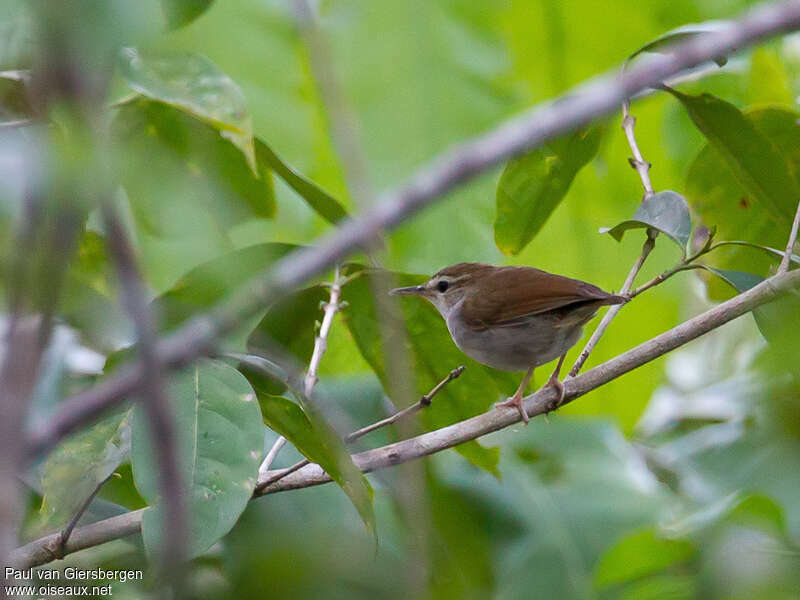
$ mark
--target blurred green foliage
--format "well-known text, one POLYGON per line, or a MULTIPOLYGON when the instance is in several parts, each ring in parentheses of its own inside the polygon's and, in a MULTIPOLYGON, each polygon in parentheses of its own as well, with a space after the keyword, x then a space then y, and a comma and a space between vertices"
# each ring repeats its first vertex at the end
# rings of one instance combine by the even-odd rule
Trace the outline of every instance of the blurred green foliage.
MULTIPOLYGON (((602 387, 552 415, 397 469, 361 477, 335 436, 385 417, 391 388, 369 270, 346 283, 313 399, 251 371, 259 349, 276 340, 303 366, 309 359, 328 290, 317 282, 258 314, 219 347, 250 380, 218 360, 173 377, 171 388, 181 427, 182 460, 204 465, 192 478, 193 555, 187 581, 192 597, 331 598, 796 598, 800 589, 800 377, 795 353, 800 320, 795 297, 756 314, 767 345, 748 316, 602 387), (247 504, 261 455, 280 432, 297 445, 283 449, 275 466, 289 466, 304 454, 326 466, 347 495, 332 485, 275 494, 247 504), (241 398, 257 392, 260 405, 241 398)), ((103 193, 111 197, 125 217, 162 330, 170 330, 232 295, 253 276, 355 212, 331 138, 331 126, 288 4, 278 0, 170 1, 97 5, 85 0, 60 11, 15 0, 0 6, 0 69, 0 115, 3 121, 34 118, 36 126, 0 128, 0 235, 4 293, 14 289, 15 228, 32 194, 42 196, 55 224, 68 206, 78 239, 63 248, 51 230, 39 235, 31 261, 44 281, 57 265, 70 265, 54 313, 78 332, 75 340, 51 348, 30 422, 46 420, 61 397, 96 380, 85 356, 108 356, 106 374, 130 356, 131 327, 123 314, 95 205, 103 193), (48 82, 46 64, 62 50, 65 63, 72 87, 48 82)), ((639 281, 672 267, 716 226, 716 238, 783 248, 800 187, 796 98, 800 92, 800 39, 797 34, 740 53, 677 86, 676 97, 657 91, 633 102, 637 137, 657 191, 651 211, 639 206, 643 194, 617 114, 583 136, 566 137, 468 183, 388 236, 380 260, 400 285, 412 284, 450 263, 465 261, 531 265, 616 289, 640 251, 645 229, 634 228, 617 242, 597 230, 608 225, 654 226, 663 231, 639 281)), ((319 2, 320 26, 330 42, 330 60, 357 120, 370 180, 379 191, 400 184, 417 166, 533 104, 620 63, 661 34, 688 23, 733 17, 748 4, 742 0, 610 1, 341 0, 319 2)), ((150 441, 137 408, 77 433, 34 469, 28 533, 63 526, 83 498, 115 468, 82 522, 149 504, 143 535, 70 555, 63 564, 143 569, 158 547, 160 499, 150 441)), ((655 335, 731 293, 770 274, 778 260, 757 248, 725 245, 707 257, 722 279, 682 273, 627 305, 588 361, 587 369, 655 335)), ((457 351, 437 313, 425 302, 402 303, 413 373, 410 389, 421 396, 459 363, 468 366, 419 416, 419 427, 430 430, 477 414, 512 391, 519 377, 479 366, 457 351)), ((114 584, 116 598, 155 597, 159 582, 114 584)), ((404 431, 375 431, 352 449, 388 444, 404 431)))

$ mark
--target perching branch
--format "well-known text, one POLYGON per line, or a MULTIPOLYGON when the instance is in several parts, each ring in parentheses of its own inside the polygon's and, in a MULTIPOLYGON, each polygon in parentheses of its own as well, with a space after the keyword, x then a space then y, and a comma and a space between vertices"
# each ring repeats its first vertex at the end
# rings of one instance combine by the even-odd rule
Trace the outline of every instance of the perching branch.
MULTIPOLYGON (((748 290, 602 364, 577 377, 565 381, 564 403, 568 403, 617 378, 777 298, 783 294, 800 286, 800 269, 773 276, 748 290)), ((461 422, 402 441, 354 455, 353 460, 362 471, 367 472, 396 465, 439 452, 517 423, 521 419, 517 409, 495 409, 461 422)), ((133 534, 139 530, 143 509, 75 529, 64 553, 70 553, 133 534)), ((309 487, 331 481, 329 477, 317 464, 310 464, 264 488, 263 495, 289 490, 309 487)), ((54 557, 50 549, 59 533, 39 539, 17 549, 11 554, 9 564, 17 568, 27 568, 51 561, 54 557)), ((524 399, 524 407, 530 416, 545 414, 557 398, 558 393, 553 387, 547 386, 524 399)))
POLYGON ((784 255, 778 268, 778 273, 784 273, 788 271, 790 266, 793 250, 798 234, 798 230, 800 227, 800 202, 798 202, 798 207, 794 219, 784 255))
MULTIPOLYGON (((800 27, 800 1, 791 1, 759 6, 724 28, 678 42, 669 53, 648 56, 619 75, 615 74, 592 80, 553 102, 539 105, 485 133, 446 152, 418 170, 402 187, 382 195, 376 205, 325 236, 316 244, 289 254, 230 300, 221 304, 209 313, 198 316, 158 343, 155 353, 164 368, 177 368, 213 351, 218 340, 263 306, 279 298, 357 249, 369 245, 382 230, 395 227, 421 209, 439 199, 449 190, 506 160, 612 111, 625 99, 685 69, 748 46, 769 36, 800 27)), ((106 410, 118 404, 135 389, 145 372, 140 360, 124 367, 94 386, 65 400, 53 418, 31 431, 25 453, 30 458, 40 455, 53 447, 67 434, 96 419, 106 410)))
MULTIPOLYGON (((344 439, 345 443, 350 443, 376 430, 395 423, 413 415, 431 404, 432 400, 438 392, 450 382, 460 376, 465 371, 465 366, 459 366, 451 371, 443 380, 438 383, 426 394, 421 397, 419 401, 402 410, 398 411, 392 415, 348 434, 344 439)), ((304 459, 287 468, 271 473, 259 473, 261 480, 254 490, 254 497, 260 496, 265 488, 310 463, 309 459, 304 459)))
POLYGON ((163 539, 163 554, 167 563, 163 572, 179 582, 181 577, 176 573, 186 556, 185 542, 189 530, 187 520, 184 478, 178 464, 174 418, 169 405, 163 368, 155 349, 157 338, 155 323, 147 299, 146 291, 137 268, 134 252, 122 223, 113 205, 107 200, 101 207, 106 233, 107 244, 117 272, 123 305, 131 318, 137 339, 137 351, 146 376, 140 382, 143 403, 159 465, 159 482, 165 504, 165 535, 163 539))

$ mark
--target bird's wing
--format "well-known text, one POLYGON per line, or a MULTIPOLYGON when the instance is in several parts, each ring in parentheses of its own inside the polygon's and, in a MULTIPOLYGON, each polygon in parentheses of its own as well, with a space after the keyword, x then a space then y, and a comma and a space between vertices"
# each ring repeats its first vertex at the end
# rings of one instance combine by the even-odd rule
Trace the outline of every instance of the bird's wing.
POLYGON ((520 319, 555 310, 577 303, 596 303, 597 307, 606 304, 618 304, 625 300, 617 296, 612 295, 591 284, 529 267, 502 267, 487 275, 486 285, 482 285, 480 293, 473 293, 466 297, 461 309, 463 317, 469 326, 478 329, 517 324, 520 319))

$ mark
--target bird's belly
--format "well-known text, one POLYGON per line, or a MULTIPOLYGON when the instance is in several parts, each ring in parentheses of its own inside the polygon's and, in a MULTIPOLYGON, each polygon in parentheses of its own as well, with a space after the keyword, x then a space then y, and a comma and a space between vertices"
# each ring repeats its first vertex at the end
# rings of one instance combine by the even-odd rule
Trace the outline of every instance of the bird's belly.
POLYGON ((546 363, 558 357, 569 349, 581 338, 582 326, 555 327, 552 318, 547 316, 534 316, 523 323, 516 325, 475 330, 468 327, 455 318, 449 318, 447 322, 448 328, 455 343, 467 356, 480 363, 496 369, 507 371, 523 371, 546 363))

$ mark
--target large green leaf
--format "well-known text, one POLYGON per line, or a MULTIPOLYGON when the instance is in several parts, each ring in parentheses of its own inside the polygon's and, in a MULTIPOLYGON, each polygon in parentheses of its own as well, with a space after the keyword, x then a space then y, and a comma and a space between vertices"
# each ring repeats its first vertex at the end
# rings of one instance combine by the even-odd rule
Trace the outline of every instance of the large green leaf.
MULTIPOLYGON (((179 468, 188 489, 188 512, 190 531, 187 547, 191 557, 203 552, 232 528, 245 508, 255 487, 263 446, 263 428, 260 412, 254 391, 246 379, 232 367, 217 361, 204 360, 172 377, 169 386, 169 397, 174 418, 179 468)), ((160 469, 144 407, 140 404, 135 407, 131 454, 134 478, 138 490, 150 506, 143 515, 142 532, 145 546, 151 556, 157 556, 166 527, 164 506, 159 480, 160 469)))
POLYGON ((603 555, 598 563, 595 573, 596 586, 602 588, 633 580, 656 572, 689 559, 696 550, 689 541, 678 539, 674 540, 661 537, 652 529, 648 528, 628 535, 609 548, 603 555))
POLYGON ((604 125, 596 125, 555 140, 519 158, 512 160, 506 167, 499 181, 496 194, 495 242, 500 250, 507 254, 517 254, 528 244, 544 225, 549 217, 566 195, 573 180, 579 170, 596 156, 605 130, 604 125))
POLYGON ((134 48, 124 48, 120 55, 120 70, 131 88, 144 96, 179 109, 209 123, 234 144, 244 155, 253 171, 257 176, 251 118, 245 97, 238 85, 207 58, 198 54, 186 52, 151 54, 143 53, 134 48))
POLYGON ((622 222, 611 228, 601 228, 600 232, 610 234, 619 242, 627 230, 639 228, 652 228, 663 233, 679 246, 684 257, 691 230, 691 219, 686 201, 680 194, 672 191, 663 191, 644 199, 631 219, 622 222))
POLYGON ((47 459, 42 477, 43 502, 41 507, 42 527, 46 529, 64 526, 76 513, 79 508, 114 471, 127 456, 131 447, 130 408, 116 413, 67 439, 47 459))
POLYGON ((335 223, 349 215, 338 201, 318 186, 300 174, 280 158, 267 144, 256 138, 255 143, 256 158, 259 163, 268 166, 298 194, 321 216, 331 223, 335 223))
MULTIPOLYGON (((759 206, 760 210, 768 212, 778 224, 791 223, 800 193, 800 185, 795 177, 796 167, 781 149, 777 142, 765 133, 733 105, 709 94, 693 96, 670 90, 688 111, 690 117, 729 168, 736 179, 759 206)), ((788 127, 790 131, 799 129, 796 122, 788 127)))
POLYGON ((305 457, 321 466, 342 489, 353 503, 368 530, 377 536, 375 516, 372 503, 373 494, 371 486, 361 471, 356 467, 341 440, 317 411, 307 405, 305 410, 287 398, 264 393, 255 385, 265 424, 288 439, 305 457))
MULTIPOLYGON (((692 208, 706 225, 717 227, 717 240, 739 240, 774 248, 785 246, 790 224, 787 219, 776 219, 735 176, 732 168, 715 147, 710 144, 703 148, 691 164, 687 174, 686 195, 692 208)), ((796 124, 800 113, 782 108, 770 107, 745 112, 745 119, 777 148, 782 158, 786 175, 796 179, 800 169, 800 128, 796 124)), ((716 250, 705 258, 710 264, 724 270, 737 270, 767 276, 777 262, 764 253, 744 246, 730 245, 716 250)), ((708 282, 709 295, 716 300, 728 299, 734 292, 712 278, 708 282)))
MULTIPOLYGON (((461 377, 440 391, 433 405, 419 414, 427 429, 439 428, 484 412, 498 400, 513 393, 521 375, 495 371, 471 360, 455 346, 439 313, 426 301, 420 298, 405 298, 402 303, 407 334, 410 343, 411 367, 414 377, 413 389, 420 396, 428 392, 451 370, 462 363, 467 367, 461 377)), ((348 303, 343 312, 345 321, 362 355, 379 378, 385 390, 390 392, 385 364, 386 359, 381 344, 381 332, 370 284, 371 272, 366 272, 346 285, 342 296, 348 303)), ((476 465, 497 474, 498 448, 486 448, 474 440, 457 446, 456 450, 476 465)), ((393 273, 393 281, 398 285, 411 285, 420 283, 425 278, 415 275, 393 273)))
POLYGON ((119 174, 138 224, 154 234, 165 236, 189 235, 195 232, 189 228, 198 211, 209 213, 223 228, 252 217, 269 218, 274 215, 275 207, 270 170, 259 165, 254 172, 242 153, 229 141, 220 136, 212 126, 169 105, 143 98, 122 104, 112 125, 114 140, 126 151, 117 159, 119 174))

